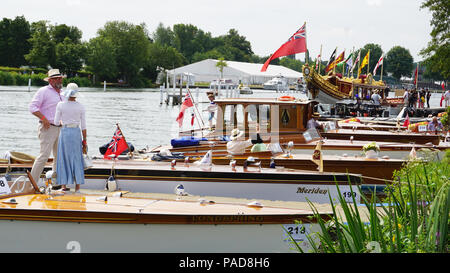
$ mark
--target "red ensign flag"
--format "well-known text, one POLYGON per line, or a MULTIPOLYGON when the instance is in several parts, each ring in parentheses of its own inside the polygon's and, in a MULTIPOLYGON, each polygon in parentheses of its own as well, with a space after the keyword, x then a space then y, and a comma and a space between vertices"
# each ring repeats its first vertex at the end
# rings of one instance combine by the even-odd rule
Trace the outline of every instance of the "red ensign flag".
POLYGON ((123 152, 128 149, 128 144, 127 144, 119 127, 117 127, 112 139, 108 146, 108 147, 104 155, 104 159, 112 159, 108 156, 114 153, 117 157, 118 156, 123 152))
POLYGON ((182 104, 180 110, 179 114, 176 120, 179 124, 179 127, 182 127, 182 125, 184 117, 184 113, 186 109, 193 106, 192 100, 189 95, 189 94, 190 93, 186 94, 185 99, 182 104))
POLYGON ((302 27, 289 38, 287 42, 286 42, 273 54, 271 56, 264 64, 261 70, 261 72, 265 72, 266 71, 269 64, 272 60, 280 57, 292 55, 298 53, 306 52, 307 48, 306 43, 306 22, 302 27))

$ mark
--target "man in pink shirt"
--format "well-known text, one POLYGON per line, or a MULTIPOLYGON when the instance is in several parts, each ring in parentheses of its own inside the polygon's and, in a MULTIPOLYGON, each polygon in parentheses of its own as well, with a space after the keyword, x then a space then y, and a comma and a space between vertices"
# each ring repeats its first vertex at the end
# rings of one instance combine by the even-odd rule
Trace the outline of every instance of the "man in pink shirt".
POLYGON ((61 93, 63 77, 60 73, 58 69, 52 69, 48 71, 48 77, 44 79, 49 85, 40 88, 35 94, 29 106, 29 111, 39 119, 38 132, 38 136, 40 143, 40 152, 37 158, 35 160, 31 172, 33 179, 38 183, 40 176, 51 153, 53 150, 53 157, 54 157, 52 169, 56 172, 56 163, 58 139, 61 125, 54 125, 54 118, 56 111, 56 107, 59 102, 64 100, 61 93))

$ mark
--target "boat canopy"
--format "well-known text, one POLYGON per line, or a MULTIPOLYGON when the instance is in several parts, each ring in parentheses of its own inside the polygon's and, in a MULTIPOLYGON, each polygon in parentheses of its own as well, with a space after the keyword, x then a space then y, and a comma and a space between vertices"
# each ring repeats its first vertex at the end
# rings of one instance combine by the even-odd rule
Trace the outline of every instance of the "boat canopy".
POLYGON ((258 125, 261 136, 265 135, 284 134, 300 134, 306 131, 307 123, 312 116, 314 107, 319 102, 312 100, 303 100, 288 96, 283 96, 279 98, 238 98, 216 99, 215 102, 218 107, 216 127, 215 131, 217 135, 228 135, 233 129, 238 128, 244 131, 246 137, 252 136, 256 133, 258 125))

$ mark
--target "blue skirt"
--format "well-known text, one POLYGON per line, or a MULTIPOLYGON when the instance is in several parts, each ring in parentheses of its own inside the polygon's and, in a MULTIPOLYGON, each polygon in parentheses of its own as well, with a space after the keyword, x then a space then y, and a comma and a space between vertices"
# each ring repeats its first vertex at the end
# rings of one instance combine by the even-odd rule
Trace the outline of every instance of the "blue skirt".
POLYGON ((58 185, 77 184, 84 184, 84 163, 82 153, 82 146, 81 133, 80 128, 73 128, 63 127, 60 132, 58 146, 57 160, 56 165, 57 181, 56 181, 58 185))

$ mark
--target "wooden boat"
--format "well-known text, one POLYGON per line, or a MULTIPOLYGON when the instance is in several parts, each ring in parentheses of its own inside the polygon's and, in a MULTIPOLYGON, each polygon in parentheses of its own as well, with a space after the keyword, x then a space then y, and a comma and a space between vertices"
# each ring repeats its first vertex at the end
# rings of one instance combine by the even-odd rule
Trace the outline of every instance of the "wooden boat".
MULTIPOLYGON (((307 122, 312 116, 314 107, 317 103, 316 101, 296 99, 290 96, 283 96, 279 98, 242 98, 220 99, 215 100, 218 107, 217 119, 214 131, 206 130, 181 132, 179 136, 190 136, 194 133, 209 140, 220 140, 229 135, 232 129, 237 128, 245 132, 245 139, 255 134, 258 125, 260 129, 260 134, 265 143, 287 143, 292 140, 295 144, 308 142, 312 139, 305 138, 304 134, 307 130, 307 122)), ((423 144, 431 143, 434 145, 439 145, 440 141, 439 135, 404 132, 395 132, 387 131, 377 132, 366 130, 344 130, 335 128, 325 131, 321 130, 319 136, 329 139, 338 139, 349 140, 352 135, 354 140, 393 142, 423 144)))
MULTIPOLYGON (((236 166, 235 170, 230 166, 212 164, 211 168, 199 166, 195 164, 178 162, 174 167, 172 162, 157 162, 145 160, 120 160, 114 161, 100 159, 102 160, 93 160, 93 167, 85 171, 86 184, 82 188, 91 189, 105 189, 110 179, 114 178, 114 187, 133 192, 174 193, 181 185, 184 193, 203 196, 214 196, 287 201, 300 201, 304 202, 308 199, 313 202, 322 203, 329 203, 328 192, 335 201, 338 196, 336 185, 337 183, 341 192, 356 192, 358 201, 360 194, 356 186, 362 183, 361 176, 357 174, 296 170, 280 166, 276 168, 261 168, 257 166, 251 166, 246 170, 241 166, 236 166), (300 190, 298 189, 314 189, 314 191, 300 190)), ((22 164, 11 164, 9 172, 18 172, 31 169, 32 165, 22 164)), ((6 172, 8 166, 0 163, 0 172, 6 172)), ((374 184, 365 184, 368 190, 374 189, 374 184)), ((375 181, 380 188, 386 184, 382 181, 375 181)), ((47 164, 44 171, 51 171, 51 164, 47 164)), ((38 182, 40 186, 45 184, 44 179, 38 182)))
POLYGON ((11 163, 33 163, 35 159, 35 157, 24 153, 13 151, 9 151, 11 163))
MULTIPOLYGON (((361 88, 362 92, 360 97, 364 100, 369 95, 368 100, 375 89, 381 91, 380 94, 383 100, 386 98, 384 90, 388 87, 383 82, 374 80, 371 74, 361 76, 359 79, 355 79, 341 76, 340 74, 335 74, 331 73, 323 76, 318 73, 312 68, 311 69, 307 63, 302 68, 304 78, 307 84, 307 88, 312 98, 322 103, 333 104, 340 100, 353 98, 361 88)), ((397 104, 397 99, 391 101, 397 104)), ((389 104, 389 101, 385 102, 389 104)))
MULTIPOLYGON (((142 197, 127 197, 127 194, 117 192, 106 195, 79 193, 66 193, 53 191, 48 194, 39 193, 32 179, 23 183, 34 184, 19 193, 0 195, 0 252, 168 252, 197 252, 201 253, 212 252, 292 252, 293 248, 288 233, 307 251, 310 247, 305 234, 320 231, 310 209, 287 208, 266 206, 261 202, 254 201, 248 204, 232 202, 224 203, 211 200, 189 201, 182 200, 142 197)), ((324 220, 330 219, 331 211, 319 213, 324 220)), ((8 181, 7 185, 15 192, 17 186, 8 181)))
MULTIPOLYGON (((366 158, 365 156, 331 155, 323 155, 323 170, 326 172, 335 172, 361 174, 364 184, 375 184, 384 185, 392 180, 393 172, 400 169, 408 161, 405 159, 392 159, 385 157, 378 157, 374 159, 366 158)), ((223 165, 229 165, 231 160, 235 160, 238 165, 242 166, 249 157, 253 157, 256 161, 261 162, 261 166, 269 168, 272 159, 276 166, 280 166, 291 169, 316 171, 318 166, 312 161, 312 153, 309 155, 304 153, 300 154, 292 154, 289 156, 282 154, 274 156, 269 152, 249 152, 242 155, 230 156, 225 152, 216 151, 213 154, 212 160, 214 164, 223 165)), ((191 162, 201 159, 202 153, 185 153, 184 155, 188 157, 191 162)))
POLYGON ((330 130, 325 132, 321 132, 321 136, 327 138, 333 139, 350 140, 348 139, 367 141, 389 141, 401 143, 429 144, 439 145, 440 141, 440 135, 429 134, 411 133, 400 131, 384 131, 370 130, 338 129, 335 130, 330 130))
MULTIPOLYGON (((386 156, 393 159, 406 159, 413 147, 420 153, 427 153, 432 150, 438 151, 439 155, 443 155, 446 149, 450 149, 450 143, 441 141, 439 145, 434 145, 431 143, 421 144, 392 142, 376 141, 381 150, 379 156, 381 157, 386 156)), ((348 139, 323 139, 322 152, 325 155, 360 156, 364 145, 374 141, 350 140, 350 136, 348 139)), ((204 153, 209 150, 222 152, 226 151, 226 141, 217 140, 213 141, 202 141, 197 145, 182 147, 172 147, 171 145, 155 147, 141 152, 146 153, 158 153, 163 150, 168 150, 172 153, 182 153, 186 154, 193 153, 204 153)), ((318 139, 314 139, 306 143, 294 142, 291 152, 293 154, 300 154, 305 153, 311 155, 316 147, 318 139)), ((287 142, 279 144, 283 150, 287 148, 287 142)), ((250 152, 250 148, 245 151, 250 152)))

